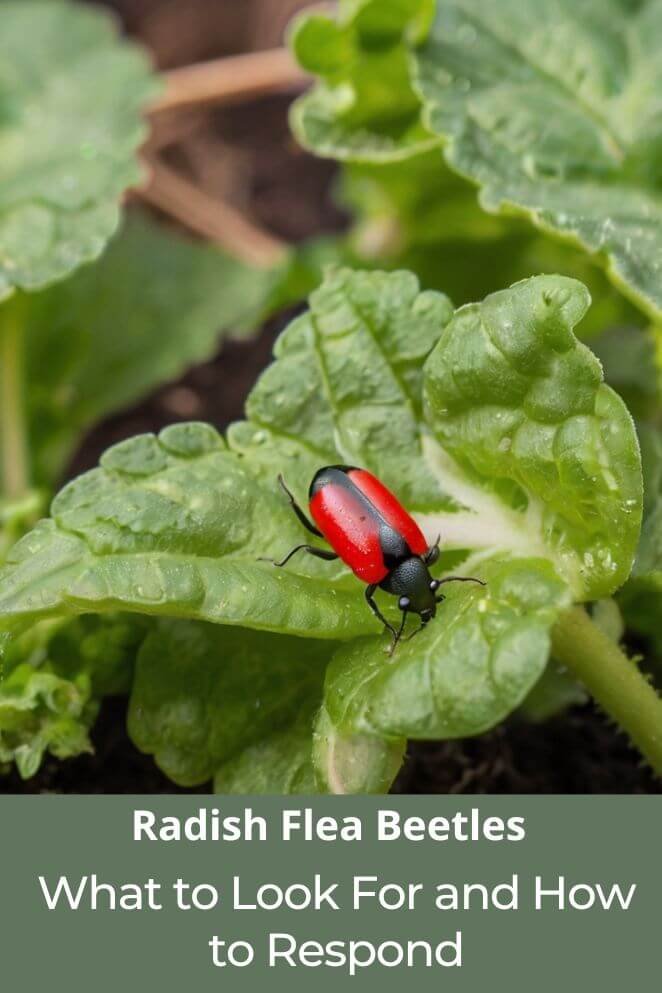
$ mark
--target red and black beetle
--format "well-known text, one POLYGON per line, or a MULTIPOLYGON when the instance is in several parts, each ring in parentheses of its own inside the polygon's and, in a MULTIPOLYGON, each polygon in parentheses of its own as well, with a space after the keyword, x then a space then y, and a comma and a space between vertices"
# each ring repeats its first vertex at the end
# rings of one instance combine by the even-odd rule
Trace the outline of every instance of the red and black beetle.
POLYGON ((455 581, 483 582, 472 577, 450 576, 440 580, 430 577, 429 568, 439 556, 439 539, 430 547, 418 525, 384 484, 367 470, 347 465, 335 465, 322 468, 316 472, 309 489, 309 506, 315 525, 299 506, 280 475, 278 479, 298 519, 309 532, 327 540, 333 552, 304 543, 293 548, 276 566, 283 567, 295 553, 303 551, 325 560, 341 559, 359 579, 368 584, 364 595, 372 611, 392 634, 392 651, 402 635, 408 612, 419 614, 421 622, 419 631, 436 615, 436 605, 445 598, 438 591, 442 584, 455 581), (402 618, 398 631, 381 613, 373 597, 377 587, 397 596, 402 618))

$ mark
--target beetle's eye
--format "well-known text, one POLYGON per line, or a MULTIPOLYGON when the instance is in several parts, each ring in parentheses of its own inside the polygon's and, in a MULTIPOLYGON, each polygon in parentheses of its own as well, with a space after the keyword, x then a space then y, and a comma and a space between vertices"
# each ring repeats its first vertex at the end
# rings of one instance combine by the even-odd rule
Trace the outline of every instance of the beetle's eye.
POLYGON ((433 592, 437 590, 440 584, 438 580, 434 579, 430 581, 430 590, 433 591, 433 592))
POLYGON ((400 610, 407 610, 410 605, 410 600, 407 596, 403 596, 399 598, 399 606, 400 610))

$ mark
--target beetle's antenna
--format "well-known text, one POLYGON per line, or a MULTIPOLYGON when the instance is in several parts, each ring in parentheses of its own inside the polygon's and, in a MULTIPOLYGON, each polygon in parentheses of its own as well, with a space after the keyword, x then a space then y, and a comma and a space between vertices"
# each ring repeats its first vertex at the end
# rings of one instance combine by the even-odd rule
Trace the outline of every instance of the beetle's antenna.
POLYGON ((447 577, 443 578, 438 581, 438 585, 456 581, 463 582, 474 582, 486 588, 487 583, 475 577, 469 577, 452 575, 447 577))

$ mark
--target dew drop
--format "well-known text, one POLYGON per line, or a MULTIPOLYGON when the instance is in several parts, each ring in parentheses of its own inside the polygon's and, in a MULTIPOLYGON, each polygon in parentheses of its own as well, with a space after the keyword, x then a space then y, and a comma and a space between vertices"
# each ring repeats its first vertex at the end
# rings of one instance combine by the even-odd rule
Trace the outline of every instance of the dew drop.
POLYGON ((477 31, 471 24, 465 24, 460 27, 457 33, 457 38, 460 43, 466 45, 473 45, 477 39, 477 31))

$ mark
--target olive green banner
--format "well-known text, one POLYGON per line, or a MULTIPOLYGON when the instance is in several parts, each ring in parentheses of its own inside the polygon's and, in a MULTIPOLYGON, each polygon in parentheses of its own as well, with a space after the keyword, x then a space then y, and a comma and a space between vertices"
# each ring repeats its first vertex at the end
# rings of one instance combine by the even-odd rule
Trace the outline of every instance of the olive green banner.
POLYGON ((234 798, 198 796, 98 797, 1 797, 2 879, 0 890, 2 976, 8 988, 20 990, 114 991, 211 991, 345 989, 395 991, 412 982, 418 990, 476 991, 485 987, 507 991, 646 990, 657 988, 660 899, 662 891, 662 797, 532 797, 234 798))

